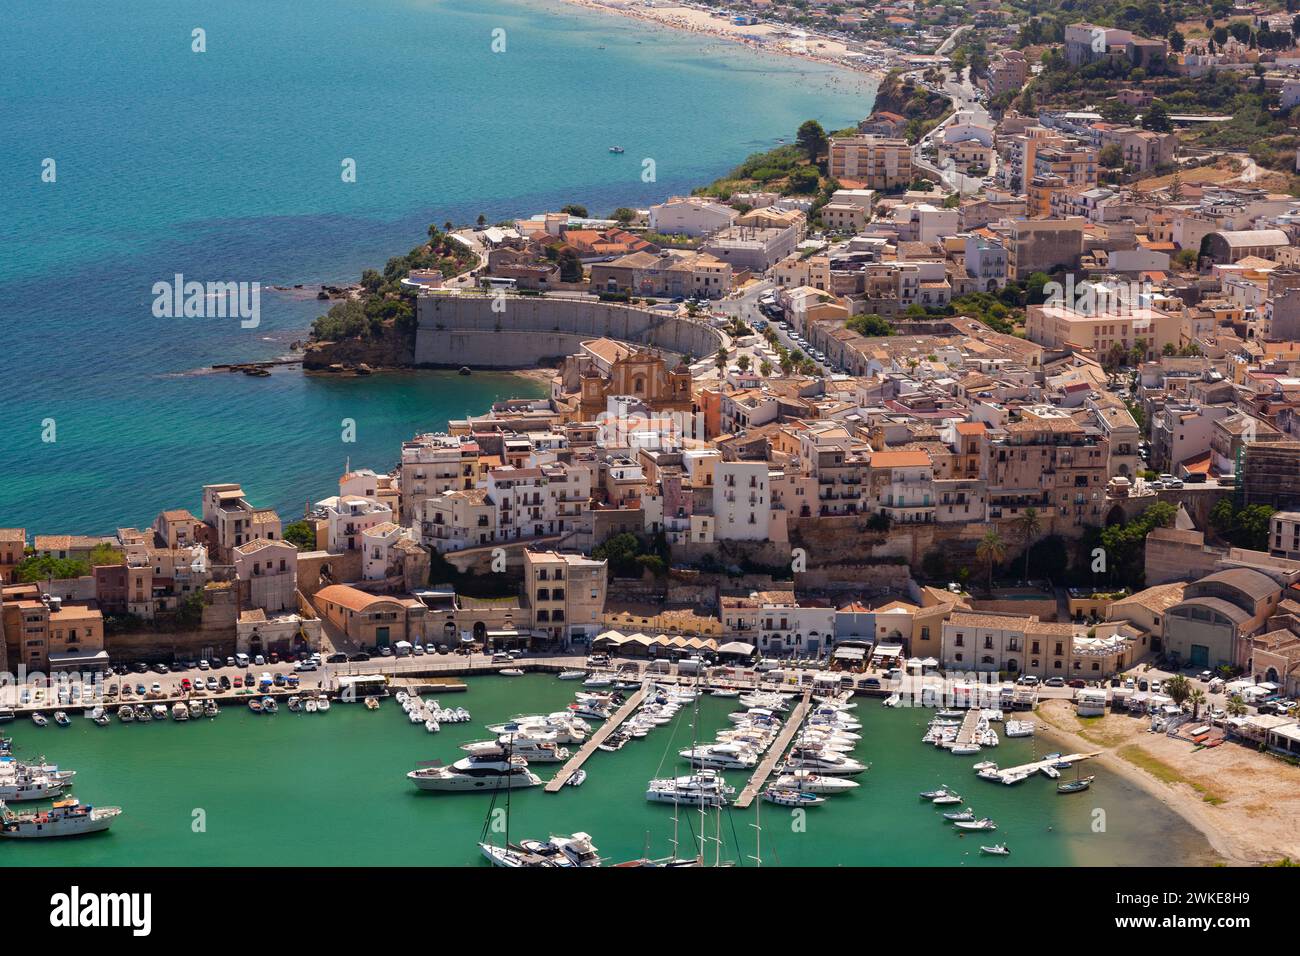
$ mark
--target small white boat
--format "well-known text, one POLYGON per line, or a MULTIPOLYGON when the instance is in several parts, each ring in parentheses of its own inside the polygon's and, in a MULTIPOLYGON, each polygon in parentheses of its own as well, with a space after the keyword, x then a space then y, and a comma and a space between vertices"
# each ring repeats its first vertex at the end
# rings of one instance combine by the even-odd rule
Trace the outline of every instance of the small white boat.
POLYGON ((125 722, 133 722, 136 718, 134 708, 129 705, 123 705, 117 710, 117 715, 120 721, 125 722))
POLYGON ((369 710, 378 710, 380 705, 378 699, 372 696, 364 698, 364 705, 369 710))
POLYGON ((944 805, 959 804, 963 801, 961 796, 951 792, 947 792, 932 799, 932 803, 936 805, 944 805))
POLYGON ((1035 727, 1034 722, 1013 720, 1005 722, 1004 731, 1007 737, 1016 738, 1033 736, 1035 727))
POLYGON ((901 695, 898 693, 894 693, 885 699, 882 703, 883 706, 890 708, 894 708, 901 705, 901 695))
POLYGON ((440 726, 436 720, 430 718, 424 722, 425 729, 429 733, 437 733, 441 730, 440 726))
POLYGON ((512 677, 519 676, 523 676, 525 672, 521 669, 517 668, 505 668, 498 671, 498 674, 502 676, 508 676, 512 677))
POLYGON ((955 745, 949 749, 952 754, 961 756, 977 754, 981 752, 981 746, 972 744, 970 745, 955 745))
POLYGON ((827 798, 811 793, 803 792, 791 789, 775 788, 770 787, 763 793, 764 799, 777 805, 794 807, 813 806, 825 803, 827 798))
POLYGON ((1038 769, 1042 774, 1050 779, 1059 779, 1061 775, 1059 770, 1054 766, 1043 766, 1038 769))
POLYGON ((262 703, 262 709, 264 714, 273 714, 278 712, 278 702, 273 698, 269 696, 263 698, 262 703))
POLYGON ((577 787, 581 786, 587 779, 587 771, 583 769, 578 769, 571 774, 569 778, 565 781, 565 786, 577 787))
POLYGON ((154 704, 150 710, 151 716, 153 720, 166 720, 168 715, 168 711, 164 704, 154 704))
POLYGON ((964 830, 977 831, 991 831, 996 829, 996 824, 988 817, 977 820, 969 821, 958 821, 954 823, 954 827, 964 830))
POLYGON ((39 712, 34 712, 32 715, 32 722, 38 726, 45 726, 48 724, 48 720, 45 715, 39 712))
POLYGON ((187 705, 181 702, 176 702, 171 709, 171 715, 173 720, 178 722, 183 721, 188 721, 190 717, 189 709, 187 705))
POLYGON ((979 772, 988 770, 995 771, 999 768, 996 762, 987 760, 978 762, 973 765, 973 769, 978 773, 979 772))
POLYGON ((409 699, 409 694, 404 690, 398 690, 395 694, 395 699, 399 705, 405 706, 409 699))
MULTIPOLYGON (((323 693, 315 698, 316 709, 320 712, 329 712, 331 705, 329 697, 323 693)), ((311 710, 311 700, 309 697, 308 702, 308 710, 311 710)))
POLYGON ((985 846, 981 845, 980 849, 982 853, 990 855, 1003 856, 1009 856, 1011 851, 1007 848, 1005 844, 996 844, 991 846, 985 846))
POLYGON ((191 719, 196 719, 202 717, 204 713, 204 702, 199 700, 191 700, 188 704, 188 708, 191 719))
POLYGON ((556 675, 558 680, 584 680, 587 676, 587 672, 583 670, 565 670, 556 675))
POLYGON ((953 822, 970 822, 976 819, 973 811, 969 807, 959 811, 952 811, 943 813, 943 817, 947 820, 953 822))
POLYGON ((302 710, 307 713, 316 713, 319 709, 319 705, 316 698, 309 697, 304 701, 302 703, 302 710))
POLYGON ((929 800, 933 800, 939 797, 947 795, 951 792, 945 785, 933 790, 922 792, 918 795, 920 799, 929 800))
POLYGON ((621 146, 616 145, 609 147, 608 151, 613 154, 622 154, 625 152, 625 148, 621 146))
POLYGON ((290 696, 286 703, 287 709, 292 712, 300 712, 302 709, 302 702, 300 697, 296 696, 290 696))
POLYGON ((70 726, 71 720, 67 713, 61 710, 54 713, 54 719, 57 725, 65 727, 70 726))
POLYGON ((594 674, 583 679, 583 686, 587 687, 598 688, 608 687, 612 686, 614 679, 612 676, 604 674, 594 674))
POLYGON ((740 691, 734 688, 730 689, 716 688, 711 691, 711 696, 724 699, 734 699, 740 697, 740 691))

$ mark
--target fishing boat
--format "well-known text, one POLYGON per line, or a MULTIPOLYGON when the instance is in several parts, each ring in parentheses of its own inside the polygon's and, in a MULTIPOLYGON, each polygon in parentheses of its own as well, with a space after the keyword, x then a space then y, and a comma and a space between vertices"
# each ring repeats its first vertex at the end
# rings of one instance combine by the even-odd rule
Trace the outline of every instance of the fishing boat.
POLYGON ((69 784, 68 780, 46 774, 38 774, 30 772, 25 772, 0 779, 0 801, 18 802, 22 801, 47 799, 58 796, 69 784))
POLYGON ((996 830, 996 824, 988 817, 970 821, 958 821, 954 823, 954 827, 962 830, 979 831, 989 831, 996 830))
POLYGON ((795 807, 820 805, 826 802, 826 798, 816 794, 789 789, 769 787, 763 794, 764 799, 777 805, 795 807))
POLYGON ((131 722, 135 720, 136 716, 133 708, 129 705, 123 705, 117 710, 117 715, 120 721, 125 722, 131 722))
POLYGON ((779 775, 774 786, 780 789, 796 789, 803 792, 831 794, 844 792, 861 787, 858 781, 832 776, 821 775, 805 771, 797 771, 779 775))
POLYGON ((204 713, 204 702, 199 700, 192 700, 187 703, 189 714, 192 719, 196 719, 202 717, 204 713))
POLYGON ((37 712, 33 712, 32 717, 32 722, 38 726, 45 726, 48 724, 48 720, 43 713, 37 712))
POLYGON ((557 674, 557 679, 562 680, 585 680, 587 676, 587 672, 583 670, 565 670, 557 674))
POLYGON ((215 717, 220 713, 220 709, 215 700, 209 700, 204 702, 203 709, 204 716, 211 718, 215 717))
POLYGON ((378 710, 380 705, 378 699, 372 696, 369 696, 364 699, 364 706, 369 710, 373 711, 378 710))
POLYGON ((1093 775, 1058 785, 1057 790, 1058 794, 1067 794, 1081 792, 1088 789, 1095 778, 1093 775))
POLYGON ((262 713, 263 709, 262 702, 260 698, 253 697, 248 700, 247 705, 250 711, 254 713, 262 713))
MULTIPOLYGON (((326 694, 322 693, 315 698, 316 709, 320 712, 324 713, 330 711, 331 703, 329 698, 326 694)), ((310 710, 311 699, 309 697, 308 702, 308 710, 310 710)))
POLYGON ((573 772, 565 782, 565 786, 577 787, 581 786, 587 779, 587 771, 580 768, 573 772))
POLYGON ((55 712, 54 719, 57 725, 64 727, 70 726, 71 720, 67 713, 61 710, 55 712))
POLYGON ((108 726, 111 721, 103 709, 96 707, 90 716, 92 721, 98 726, 108 726))
POLYGON ((134 707, 135 718, 137 722, 147 721, 151 719, 151 714, 149 709, 143 704, 139 704, 134 707))
POLYGON ((290 712, 300 712, 302 709, 302 701, 300 697, 296 696, 290 696, 285 705, 290 712))
POLYGON ((970 822, 976 819, 973 811, 969 807, 959 811, 952 811, 943 813, 944 819, 953 822, 970 822))
POLYGON ((168 716, 168 710, 164 704, 154 704, 150 709, 151 720, 160 721, 165 721, 168 716))
POLYGON ((982 853, 990 855, 1001 856, 1009 856, 1011 852, 1005 844, 995 844, 991 846, 985 846, 981 845, 980 849, 982 853))
POLYGON ((41 838, 78 835, 106 830, 121 812, 121 808, 83 806, 75 799, 56 801, 49 810, 24 813, 16 813, 0 802, 0 837, 13 838, 41 838))
POLYGON ((278 706, 277 701, 273 698, 269 696, 263 698, 262 703, 263 709, 263 713, 270 714, 278 713, 278 706))
POLYGON ((190 717, 189 709, 187 705, 178 701, 171 707, 171 716, 173 720, 178 722, 183 721, 188 721, 190 717))

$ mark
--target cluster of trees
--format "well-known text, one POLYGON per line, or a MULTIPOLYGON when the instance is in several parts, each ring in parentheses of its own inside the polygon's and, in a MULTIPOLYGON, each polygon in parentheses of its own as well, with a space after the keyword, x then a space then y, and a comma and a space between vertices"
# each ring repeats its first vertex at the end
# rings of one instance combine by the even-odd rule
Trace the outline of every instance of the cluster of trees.
POLYGON ((610 536, 592 551, 593 558, 608 561, 608 573, 609 577, 640 577, 646 570, 659 577, 666 573, 670 560, 670 550, 664 535, 660 533, 651 538, 640 536, 630 531, 610 536))
POLYGON ((468 248, 451 236, 452 223, 446 223, 443 231, 433 224, 428 227, 429 242, 416 247, 405 255, 389 258, 382 272, 372 269, 365 270, 361 277, 362 294, 359 298, 349 299, 334 304, 325 315, 319 316, 312 324, 311 337, 318 341, 338 341, 344 339, 364 337, 377 338, 390 324, 404 334, 413 333, 415 326, 414 306, 399 283, 414 269, 438 270, 445 278, 455 275, 473 266, 477 258, 468 248))
POLYGON ((1223 538, 1234 546, 1250 550, 1267 551, 1268 547, 1269 527, 1275 509, 1265 505, 1246 505, 1238 509, 1231 498, 1221 498, 1210 512, 1209 522, 1212 528, 1223 538))
POLYGON ((856 315, 849 318, 846 323, 846 327, 850 330, 867 337, 885 337, 893 335, 895 331, 894 327, 888 321, 878 314, 870 314, 868 315, 856 315))
POLYGON ((50 556, 27 555, 15 568, 15 580, 21 583, 32 583, 52 579, 60 580, 78 577, 90 574, 94 567, 121 564, 124 559, 124 553, 110 544, 103 542, 92 549, 88 559, 67 559, 50 556))
POLYGON ((1076 566, 1081 572, 1086 569, 1086 577, 1095 583, 1100 581, 1112 586, 1125 585, 1137 589, 1143 584, 1145 572, 1145 544, 1147 535, 1157 528, 1172 526, 1178 510, 1169 502, 1158 502, 1149 506, 1136 518, 1130 521, 1113 524, 1101 529, 1091 528, 1082 537, 1076 566))

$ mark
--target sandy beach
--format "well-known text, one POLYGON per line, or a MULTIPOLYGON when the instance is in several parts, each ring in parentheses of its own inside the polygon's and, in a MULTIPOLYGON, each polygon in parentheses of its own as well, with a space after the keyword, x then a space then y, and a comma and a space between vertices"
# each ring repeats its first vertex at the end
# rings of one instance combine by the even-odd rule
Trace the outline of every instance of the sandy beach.
POLYGON ((1096 763, 1149 792, 1202 833, 1224 862, 1235 865, 1273 864, 1284 858, 1300 859, 1300 829, 1294 824, 1300 811, 1300 768, 1231 741, 1212 749, 1198 748, 1186 741, 1147 731, 1148 721, 1116 713, 1082 721, 1075 715, 1072 701, 1052 700, 1044 702, 1036 713, 1040 734, 1067 752, 1101 752, 1096 763))
POLYGON ((681 31, 747 45, 761 51, 806 59, 880 76, 885 72, 882 68, 869 66, 853 55, 845 43, 832 38, 817 35, 776 23, 761 23, 747 26, 735 24, 729 19, 696 8, 668 3, 648 7, 639 0, 561 0, 566 4, 600 12, 628 17, 681 31))

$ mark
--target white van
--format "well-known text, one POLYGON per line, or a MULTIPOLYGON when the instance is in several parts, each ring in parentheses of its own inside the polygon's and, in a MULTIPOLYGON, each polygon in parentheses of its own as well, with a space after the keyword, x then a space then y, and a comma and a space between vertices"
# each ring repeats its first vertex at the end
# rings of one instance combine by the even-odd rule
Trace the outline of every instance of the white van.
POLYGON ((250 660, 248 655, 243 653, 239 653, 235 655, 235 662, 237 667, 245 669, 249 666, 250 660))

